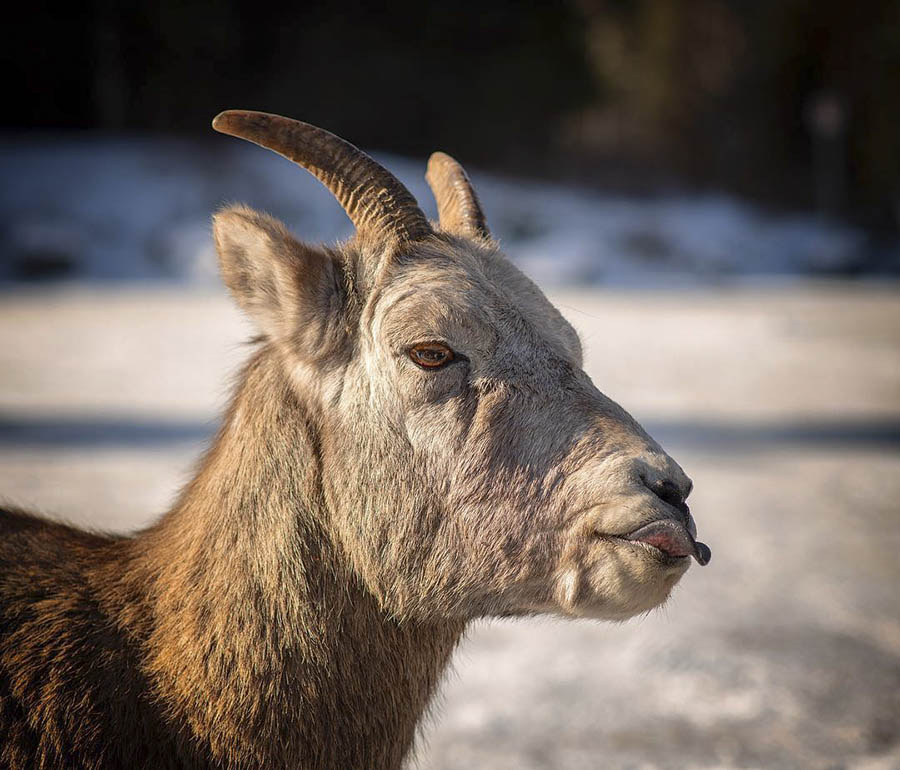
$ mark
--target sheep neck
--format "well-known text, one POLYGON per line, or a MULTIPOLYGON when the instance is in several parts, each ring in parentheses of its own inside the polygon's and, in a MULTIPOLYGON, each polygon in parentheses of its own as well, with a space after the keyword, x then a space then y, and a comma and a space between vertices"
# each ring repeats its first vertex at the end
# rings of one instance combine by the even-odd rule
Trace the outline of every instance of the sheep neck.
POLYGON ((174 722, 191 726, 185 742, 225 765, 398 768, 414 740, 416 726, 426 708, 463 630, 463 623, 398 622, 385 613, 352 572, 329 534, 322 500, 316 434, 301 403, 289 389, 271 350, 262 350, 250 363, 216 440, 176 507, 155 526, 132 542, 138 573, 150 587, 150 618, 143 633, 148 673, 174 722))

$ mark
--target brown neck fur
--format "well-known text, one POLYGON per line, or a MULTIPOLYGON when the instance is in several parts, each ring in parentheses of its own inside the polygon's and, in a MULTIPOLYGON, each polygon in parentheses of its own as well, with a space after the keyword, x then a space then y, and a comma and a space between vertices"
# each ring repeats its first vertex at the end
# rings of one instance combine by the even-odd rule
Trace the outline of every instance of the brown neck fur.
POLYGON ((100 592, 119 605, 107 608, 146 650, 144 669, 172 723, 189 725, 188 743, 199 742, 200 753, 225 766, 398 768, 411 745, 416 728, 464 627, 461 622, 430 625, 396 621, 386 614, 350 571, 331 535, 320 489, 316 431, 304 407, 287 387, 272 348, 264 348, 251 361, 216 442, 175 508, 137 539, 121 542, 131 566, 121 578, 121 563, 112 562, 96 578, 114 590, 100 592), (145 612, 115 597, 145 595, 145 612))

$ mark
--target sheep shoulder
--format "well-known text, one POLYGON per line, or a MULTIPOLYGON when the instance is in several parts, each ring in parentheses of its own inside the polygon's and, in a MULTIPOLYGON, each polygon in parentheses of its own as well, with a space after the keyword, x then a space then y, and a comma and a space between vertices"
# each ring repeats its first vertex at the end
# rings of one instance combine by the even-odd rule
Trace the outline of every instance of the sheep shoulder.
POLYGON ((142 625, 137 597, 126 597, 125 581, 110 579, 114 572, 121 572, 120 555, 126 540, 82 531, 16 510, 0 509, 0 737, 0 768, 192 767, 195 762, 172 763, 172 757, 184 757, 184 747, 168 728, 141 671, 142 625), (123 624, 123 607, 130 605, 133 623, 123 624))

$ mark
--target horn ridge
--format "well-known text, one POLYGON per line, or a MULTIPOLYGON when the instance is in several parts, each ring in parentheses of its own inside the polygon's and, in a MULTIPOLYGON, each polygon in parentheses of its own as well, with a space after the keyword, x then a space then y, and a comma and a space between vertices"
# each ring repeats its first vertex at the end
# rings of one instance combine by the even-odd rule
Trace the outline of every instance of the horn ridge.
POLYGON ((310 172, 334 195, 353 223, 357 230, 395 236, 404 241, 421 240, 432 232, 428 221, 410 192, 394 175, 352 144, 325 130, 306 123, 277 115, 255 111, 228 110, 218 114, 211 124, 216 131, 247 140, 279 154, 310 172))
POLYGON ((476 193, 464 169, 455 159, 443 152, 434 152, 429 159, 426 175, 426 179, 434 194, 438 207, 440 226, 447 231, 482 237, 489 237, 489 231, 482 208, 476 193))

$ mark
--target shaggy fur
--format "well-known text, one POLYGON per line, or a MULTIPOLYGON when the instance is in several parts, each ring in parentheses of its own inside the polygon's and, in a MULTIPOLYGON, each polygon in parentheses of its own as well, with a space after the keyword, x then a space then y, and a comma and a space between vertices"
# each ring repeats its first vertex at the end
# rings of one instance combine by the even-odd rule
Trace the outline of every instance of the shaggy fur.
MULTIPOLYGON (((543 612, 621 620, 664 601, 688 564, 619 537, 654 519, 684 517, 650 488, 665 479, 686 495, 691 482, 625 411, 598 392, 582 370, 578 336, 535 286, 508 262, 478 224, 436 231, 414 242, 363 232, 334 250, 302 244, 268 216, 238 206, 216 215, 214 231, 225 282, 264 337, 243 373, 222 429, 178 503, 153 526, 131 538, 91 534, 12 510, 0 513, 0 762, 3 768, 399 768, 409 751, 416 729, 467 622, 475 617, 543 612), (456 351, 455 361, 433 372, 417 366, 407 354, 412 345, 438 341, 456 351)), ((467 206, 444 204, 457 221, 467 206)))

